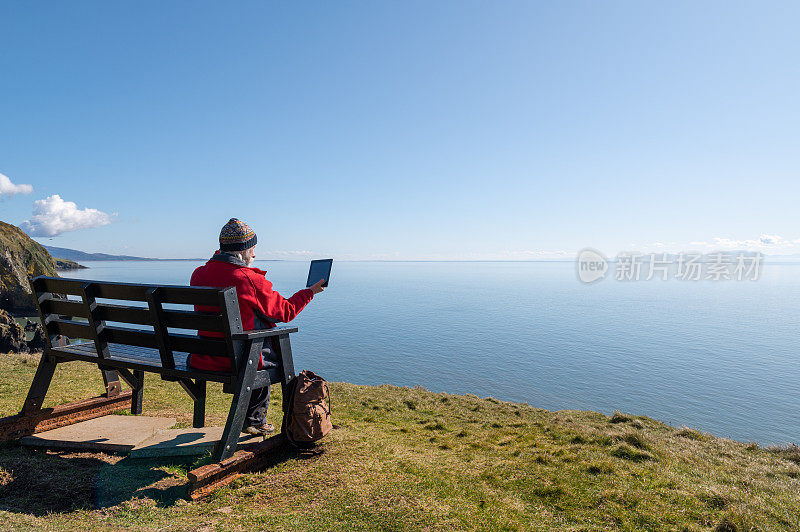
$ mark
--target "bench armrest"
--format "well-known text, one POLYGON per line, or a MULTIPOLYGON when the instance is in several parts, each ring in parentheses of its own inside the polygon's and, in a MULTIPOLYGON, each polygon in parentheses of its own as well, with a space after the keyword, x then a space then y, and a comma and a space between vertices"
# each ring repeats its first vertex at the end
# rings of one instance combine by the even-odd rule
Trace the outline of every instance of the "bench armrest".
POLYGON ((235 340, 248 340, 259 339, 274 336, 297 332, 299 328, 286 326, 284 327, 277 327, 269 329, 262 329, 232 334, 231 338, 235 340))

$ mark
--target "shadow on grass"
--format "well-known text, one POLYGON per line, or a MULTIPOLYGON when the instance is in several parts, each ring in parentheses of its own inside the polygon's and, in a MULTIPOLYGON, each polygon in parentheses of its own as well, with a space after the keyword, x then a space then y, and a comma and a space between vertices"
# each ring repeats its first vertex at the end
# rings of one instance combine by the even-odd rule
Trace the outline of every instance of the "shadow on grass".
POLYGON ((2 446, 0 450, 0 510, 39 516, 54 513, 66 513, 79 509, 94 509, 111 507, 135 498, 150 498, 160 507, 170 506, 187 496, 185 472, 192 467, 197 457, 172 457, 160 459, 133 459, 94 453, 60 452, 46 451, 16 446, 2 446))
MULTIPOLYGON (((0 510, 37 516, 58 513, 68 513, 80 509, 92 510, 112 507, 137 498, 153 499, 157 507, 171 507, 179 500, 188 498, 187 472, 210 462, 210 456, 175 456, 159 458, 133 458, 96 453, 66 451, 60 452, 24 447, 14 444, 1 444, 0 449, 0 510)), ((325 452, 324 445, 305 451, 284 446, 272 452, 255 472, 263 472, 291 459, 304 460, 316 458, 325 452)))

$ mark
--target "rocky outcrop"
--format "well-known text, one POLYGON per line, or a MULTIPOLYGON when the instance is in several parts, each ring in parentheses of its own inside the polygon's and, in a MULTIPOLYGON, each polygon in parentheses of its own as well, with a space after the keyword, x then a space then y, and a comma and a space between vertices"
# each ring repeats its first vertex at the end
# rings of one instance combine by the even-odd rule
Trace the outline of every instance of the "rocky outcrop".
POLYGON ((0 354, 9 353, 17 353, 38 352, 43 351, 45 344, 45 336, 43 328, 38 321, 28 320, 24 327, 15 320, 12 315, 5 311, 0 310, 0 354), (30 338, 26 341, 26 337, 30 338))
POLYGON ((87 269, 87 267, 68 259, 57 258, 53 258, 54 262, 55 262, 56 270, 61 271, 65 271, 81 269, 87 269))
POLYGON ((0 353, 17 353, 28 352, 29 350, 25 337, 25 332, 22 326, 17 323, 10 314, 0 309, 0 353))
POLYGON ((37 312, 28 281, 28 277, 38 275, 57 276, 54 260, 46 250, 17 227, 0 221, 0 309, 9 311, 16 314, 33 314, 37 312))
POLYGON ((39 323, 29 322, 30 323, 34 323, 35 327, 33 331, 33 335, 31 339, 27 342, 29 350, 32 352, 43 351, 45 347, 45 337, 43 327, 39 323))

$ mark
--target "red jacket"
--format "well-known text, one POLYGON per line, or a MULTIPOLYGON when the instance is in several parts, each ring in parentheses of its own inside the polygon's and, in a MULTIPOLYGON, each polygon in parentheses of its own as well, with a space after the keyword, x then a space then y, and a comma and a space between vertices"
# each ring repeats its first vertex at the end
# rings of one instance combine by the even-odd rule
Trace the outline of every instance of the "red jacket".
MULTIPOLYGON (((235 257, 217 252, 206 264, 195 269, 191 277, 190 285, 224 288, 232 286, 236 287, 243 328, 246 332, 255 328, 255 319, 258 313, 279 322, 289 322, 314 298, 312 289, 302 289, 286 300, 280 294, 272 289, 272 283, 265 279, 265 271, 245 266, 242 261, 235 257)), ((192 354, 189 359, 192 368, 215 371, 230 371, 230 359, 216 356, 192 354)), ((195 311, 220 312, 219 307, 195 305, 195 311)), ((222 333, 207 331, 198 331, 199 336, 214 337, 223 337, 222 333)), ((271 328, 275 325, 267 323, 266 328, 271 328)), ((263 358, 258 365, 261 370, 263 362, 263 358)))

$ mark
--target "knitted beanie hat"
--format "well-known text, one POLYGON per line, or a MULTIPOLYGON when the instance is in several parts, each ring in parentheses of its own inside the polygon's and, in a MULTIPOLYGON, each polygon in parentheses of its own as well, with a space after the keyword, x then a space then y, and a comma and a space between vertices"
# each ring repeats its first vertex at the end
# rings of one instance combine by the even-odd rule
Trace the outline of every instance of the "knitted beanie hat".
POLYGON ((235 218, 231 218, 223 227, 220 233, 219 240, 221 251, 242 251, 250 248, 256 245, 257 239, 255 232, 245 223, 235 218))

